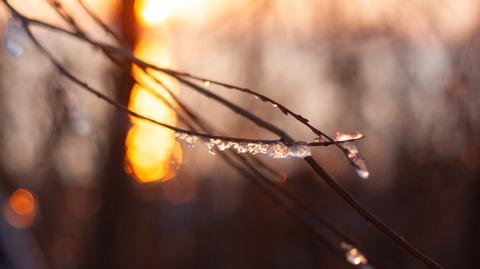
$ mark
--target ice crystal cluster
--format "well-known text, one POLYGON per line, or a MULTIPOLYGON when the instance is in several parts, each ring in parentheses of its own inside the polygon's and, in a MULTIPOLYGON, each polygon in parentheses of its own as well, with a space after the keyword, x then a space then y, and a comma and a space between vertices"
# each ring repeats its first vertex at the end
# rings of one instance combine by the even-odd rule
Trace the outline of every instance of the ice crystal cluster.
MULTIPOLYGON (((253 155, 262 154, 274 159, 284 159, 292 157, 297 158, 303 158, 311 156, 311 150, 309 146, 304 143, 299 143, 287 145, 281 141, 269 143, 238 142, 228 141, 220 139, 203 139, 203 141, 212 155, 214 155, 217 150, 219 151, 232 150, 239 154, 249 153, 253 155)), ((178 132, 176 135, 177 139, 185 141, 189 146, 194 146, 199 138, 195 135, 191 135, 186 133, 178 132)))
MULTIPOLYGON (((280 141, 267 143, 255 142, 237 142, 220 139, 206 138, 208 139, 200 138, 197 136, 182 132, 177 132, 176 135, 177 139, 185 141, 187 145, 191 147, 195 146, 199 139, 204 142, 211 154, 215 155, 217 150, 218 151, 232 150, 239 154, 249 153, 253 155, 262 154, 274 159, 284 159, 292 157, 297 158, 304 158, 312 155, 311 148, 307 143, 299 142, 292 144, 286 144, 280 141)), ((365 179, 369 177, 369 172, 367 167, 356 146, 352 141, 363 137, 362 133, 354 132, 337 132, 335 139, 339 147, 343 149, 347 157, 355 168, 357 173, 361 178, 365 179)), ((314 142, 326 142, 327 140, 322 137, 317 137, 314 142)))

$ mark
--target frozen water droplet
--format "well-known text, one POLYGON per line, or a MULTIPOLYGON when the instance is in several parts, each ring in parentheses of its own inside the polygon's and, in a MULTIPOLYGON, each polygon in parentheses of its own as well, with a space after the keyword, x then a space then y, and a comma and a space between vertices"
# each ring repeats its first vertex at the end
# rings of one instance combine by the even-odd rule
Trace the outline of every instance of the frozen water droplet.
POLYGON ((271 105, 276 108, 278 107, 278 104, 274 103, 271 105))
POLYGON ((323 143, 327 142, 326 138, 322 136, 320 136, 316 138, 314 140, 315 143, 323 143))
POLYGON ((207 87, 209 87, 211 84, 211 82, 207 80, 204 81, 204 86, 207 87))
POLYGON ((367 259, 360 253, 358 249, 354 248, 346 252, 345 256, 348 262, 349 262, 354 265, 366 264, 367 263, 367 259))
POLYGON ((176 132, 175 135, 177 139, 184 140, 188 134, 181 132, 176 132))
POLYGON ((206 147, 207 145, 208 150, 211 155, 216 155, 216 154, 214 150, 215 146, 214 142, 214 139, 210 139, 210 140, 205 141, 206 147))
POLYGON ((356 171, 359 177, 360 177, 363 179, 367 179, 369 176, 369 172, 367 167, 363 159, 357 156, 358 157, 354 159, 353 162, 356 167, 356 171))
POLYGON ((198 139, 198 137, 194 135, 189 135, 191 134, 180 132, 175 133, 175 135, 178 140, 184 140, 187 144, 190 147, 194 147, 198 139))
POLYGON ((363 179, 367 179, 368 178, 370 174, 363 158, 360 156, 359 151, 355 144, 351 142, 343 142, 345 143, 340 143, 339 146, 342 147, 345 151, 348 158, 356 169, 357 174, 363 179))
POLYGON ((226 142, 223 143, 226 150, 227 149, 236 149, 238 147, 238 143, 237 142, 227 141, 229 142, 224 143, 226 142))
POLYGON ((354 265, 367 265, 368 261, 366 257, 356 248, 349 244, 344 242, 342 242, 340 246, 341 246, 341 248, 345 250, 345 259, 350 263, 354 265))
POLYGON ((290 152, 291 156, 298 158, 303 158, 311 156, 311 151, 309 146, 304 144, 298 144, 290 146, 290 152))
POLYGON ((22 55, 24 51, 24 45, 26 34, 22 23, 18 18, 10 17, 8 24, 7 31, 5 39, 5 46, 8 52, 14 57, 18 57, 22 55))
POLYGON ((254 95, 255 99, 259 100, 260 99, 259 96, 255 95, 255 97, 254 95))
MULTIPOLYGON (((311 149, 305 142, 301 142, 291 145, 286 145, 282 142, 270 143, 240 142, 228 141, 220 139, 205 139, 204 142, 208 149, 210 154, 215 155, 215 150, 224 151, 228 149, 233 149, 239 154, 248 153, 253 155, 260 154, 264 154, 271 158, 280 159, 292 157, 299 158, 303 158, 311 156, 311 149)), ((181 132, 175 134, 177 139, 181 140, 185 140, 188 144, 193 146, 198 138, 196 136, 181 132)))
POLYGON ((346 142, 339 144, 346 152, 347 150, 347 157, 351 160, 352 160, 357 157, 359 152, 358 149, 354 143, 350 142, 346 142))
POLYGON ((268 152, 268 145, 266 145, 262 143, 248 143, 247 145, 247 149, 249 153, 254 155, 259 154, 267 154, 268 152))
POLYGON ((198 138, 197 136, 191 135, 187 135, 187 137, 185 139, 186 142, 189 147, 191 147, 195 146, 196 142, 198 138))
POLYGON ((337 132, 336 135, 335 140, 338 142, 346 141, 350 140, 354 140, 362 138, 363 136, 364 135, 359 132, 337 132))
POLYGON ((243 142, 239 143, 238 143, 235 149, 238 151, 236 152, 240 154, 244 153, 247 153, 248 151, 248 144, 243 142))
POLYGON ((271 158, 276 159, 282 159, 287 157, 289 153, 289 151, 288 147, 284 144, 280 142, 277 142, 279 143, 270 144, 268 152, 268 156, 271 158))
POLYGON ((218 144, 217 147, 220 151, 224 151, 224 150, 228 149, 227 143, 221 142, 223 143, 218 144))
POLYGON ((277 159, 283 159, 291 157, 301 158, 305 158, 306 157, 311 156, 311 151, 309 146, 303 143, 299 144, 290 145, 288 146, 281 142, 270 144, 266 147, 266 153, 270 158, 277 159))
POLYGON ((356 169, 356 171, 359 177, 361 177, 363 179, 367 179, 369 176, 369 171, 360 169, 356 169))

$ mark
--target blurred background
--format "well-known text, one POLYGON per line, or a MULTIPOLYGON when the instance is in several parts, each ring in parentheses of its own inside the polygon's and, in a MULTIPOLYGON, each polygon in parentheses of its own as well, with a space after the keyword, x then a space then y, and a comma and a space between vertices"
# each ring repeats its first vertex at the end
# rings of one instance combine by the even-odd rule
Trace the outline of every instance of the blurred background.
MULTIPOLYGON (((478 268, 480 229, 480 0, 436 0, 414 1, 386 0, 260 0, 83 0, 85 4, 126 40, 137 56, 149 62, 241 86, 253 88, 308 118, 313 125, 332 135, 337 131, 360 131, 367 137, 357 143, 372 173, 368 180, 361 180, 337 148, 314 148, 313 155, 333 176, 387 224, 447 268, 478 268)), ((175 140, 173 132, 127 117, 60 76, 56 70, 25 36, 21 55, 13 55, 4 48, 0 53, 0 256, 0 268, 352 268, 324 248, 312 234, 216 155, 212 156, 201 143, 192 148, 175 140)), ((176 114, 150 92, 132 83, 129 73, 146 83, 152 83, 137 69, 123 70, 114 65, 97 49, 71 37, 36 27, 34 33, 66 67, 87 82, 137 112, 167 123, 181 126, 176 114)), ((384 268, 425 268, 364 221, 319 180, 301 160, 271 160, 259 157, 284 175, 280 183, 361 244, 361 249, 384 268)), ((269 139, 277 138, 166 76, 159 76, 182 100, 219 130, 232 136, 269 139)), ((309 141, 315 138, 305 127, 255 98, 210 85, 210 89, 288 131, 299 140, 309 141)), ((26 15, 68 28, 46 1, 30 0, 11 0, 12 5, 26 15)), ((89 34, 107 43, 116 44, 87 14, 76 0, 62 0, 64 7, 89 34)), ((2 4, 0 33, 6 40, 9 14, 2 4)))

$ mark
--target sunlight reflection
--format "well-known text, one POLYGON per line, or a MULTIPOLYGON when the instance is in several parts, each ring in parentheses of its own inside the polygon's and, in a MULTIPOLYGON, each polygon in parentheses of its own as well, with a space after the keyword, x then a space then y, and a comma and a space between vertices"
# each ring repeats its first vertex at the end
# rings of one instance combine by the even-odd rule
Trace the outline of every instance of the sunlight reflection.
POLYGON ((180 1, 160 0, 136 0, 135 3, 135 11, 137 15, 141 20, 142 23, 146 25, 155 25, 160 23, 169 17, 178 6, 180 1))
MULTIPOLYGON (((126 142, 127 148, 127 171, 135 178, 142 183, 167 180, 171 178, 176 174, 176 170, 181 163, 182 157, 181 146, 176 142, 174 132, 154 125, 144 121, 132 118, 133 127, 129 131, 126 142)), ((168 108, 156 95, 160 95, 168 99, 170 98, 164 89, 157 84, 140 69, 134 66, 133 71, 134 77, 148 88, 146 89, 137 84, 132 89, 129 107, 132 110, 143 115, 168 124, 175 125, 176 121, 176 117, 175 112, 168 108)), ((167 46, 158 39, 145 35, 137 44, 135 48, 135 53, 138 57, 161 66, 167 67, 171 65, 170 56, 170 52, 167 46)), ((155 73, 156 78, 160 80, 170 89, 175 91, 178 87, 176 81, 163 75, 155 73)))

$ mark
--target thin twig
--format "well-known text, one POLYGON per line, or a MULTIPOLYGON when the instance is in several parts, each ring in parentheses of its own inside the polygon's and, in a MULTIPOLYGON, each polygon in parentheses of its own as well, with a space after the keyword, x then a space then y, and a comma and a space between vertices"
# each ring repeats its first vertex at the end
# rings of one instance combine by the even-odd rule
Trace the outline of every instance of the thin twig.
POLYGON ((126 46, 126 42, 122 38, 105 23, 101 20, 101 18, 96 15, 82 0, 78 0, 79 5, 80 5, 89 16, 103 29, 109 34, 118 42, 123 45, 126 46))
MULTIPOLYGON (((264 178, 268 184, 282 193, 308 213, 312 215, 319 222, 324 225, 336 235, 344 241, 353 244, 353 240, 349 238, 338 230, 332 225, 325 220, 318 214, 285 189, 279 186, 280 185, 273 184, 271 180, 264 178)), ((165 98, 159 94, 155 94, 156 97, 159 98, 171 108, 174 109, 173 105, 165 98)), ((163 87, 167 89, 165 85, 159 80, 157 78, 150 74, 151 79, 152 78, 163 87)), ((243 156, 235 155, 239 159, 245 164, 249 165, 245 158, 243 156)), ((80 28, 71 21, 76 30, 84 36, 87 36, 82 32, 81 32, 80 28)), ((194 127, 183 118, 181 118, 182 121, 188 125, 191 130, 194 127)), ((135 78, 136 83, 145 88, 148 89, 146 86, 136 79, 135 78)), ((260 174, 254 167, 250 166, 248 167, 260 174)), ((55 62, 57 62, 52 57, 52 55, 49 55, 49 58, 55 62)), ((35 45, 40 45, 36 39, 35 45)), ((34 36, 29 32, 30 37, 34 36)), ((155 93, 151 88, 150 92, 155 93)), ((48 52, 43 48, 43 52, 48 52)), ((147 74, 146 70, 142 70, 147 74)), ((194 116, 191 112, 190 116, 194 116)), ((260 161, 255 158, 258 163, 260 161)), ((166 90, 170 93, 172 91, 166 90)), ((225 158, 224 154, 221 156, 225 158)), ((54 63, 57 67, 59 66, 54 63)), ((181 114, 176 113, 180 116, 181 114)), ((182 107, 186 110, 184 106, 182 107)))
MULTIPOLYGON (((340 185, 310 156, 304 159, 316 173, 318 175, 325 180, 326 183, 361 216, 403 248, 418 260, 430 268, 442 268, 440 265, 424 254, 402 237, 382 222, 374 215, 364 207, 345 189, 340 185)), ((61 29, 36 20, 31 20, 21 15, 9 4, 7 0, 2 0, 14 14, 19 17, 24 25, 30 38, 52 62, 62 74, 85 89, 130 115, 138 118, 143 119, 170 129, 189 134, 193 134, 193 132, 174 127, 148 118, 130 110, 124 106, 117 103, 112 99, 100 92, 92 88, 74 76, 59 63, 35 38, 28 27, 31 24, 43 25, 49 28, 61 29)), ((284 141, 293 143, 294 141, 288 134, 274 125, 267 122, 233 103, 212 93, 204 88, 181 77, 173 75, 172 71, 162 71, 173 76, 184 84, 208 97, 213 99, 265 129, 280 136, 281 140, 275 140, 280 142, 284 141)), ((132 53, 104 44, 101 44, 96 47, 104 47, 104 50, 119 53, 124 56, 133 63, 149 68, 153 68, 151 64, 146 63, 134 57, 132 53)), ((71 33, 70 31, 62 29, 60 31, 71 34, 92 44, 97 43, 78 34, 71 33)), ((211 137, 206 134, 194 134, 203 137, 211 137)))

